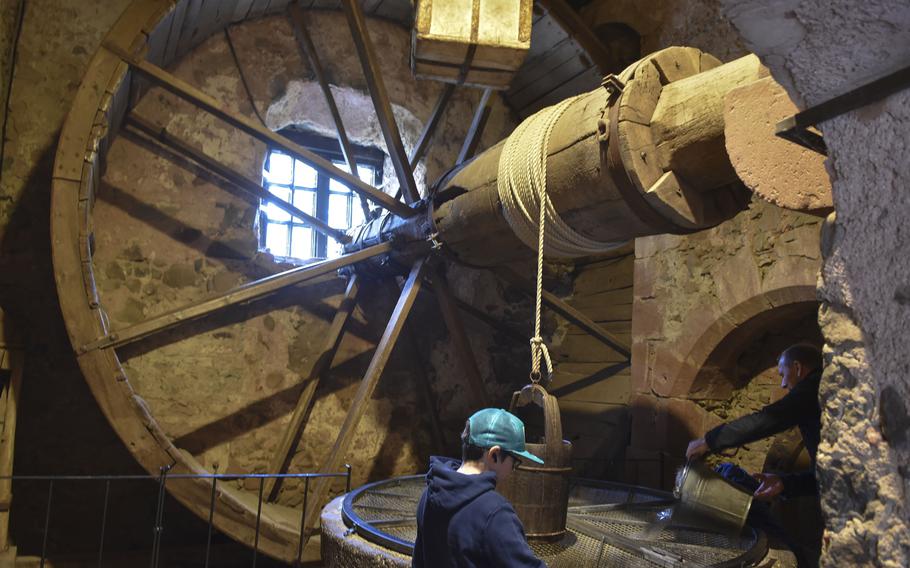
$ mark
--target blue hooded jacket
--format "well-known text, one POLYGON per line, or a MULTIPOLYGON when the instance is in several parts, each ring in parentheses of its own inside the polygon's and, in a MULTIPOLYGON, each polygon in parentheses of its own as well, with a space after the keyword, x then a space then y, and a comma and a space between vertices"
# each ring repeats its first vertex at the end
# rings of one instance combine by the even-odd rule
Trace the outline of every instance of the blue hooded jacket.
POLYGON ((412 564, 416 568, 439 568, 522 567, 545 568, 545 564, 534 555, 527 543, 522 525, 514 510, 507 500, 495 491, 496 475, 492 472, 470 475, 458 473, 459 461, 445 458, 432 457, 427 475, 427 487, 420 499, 417 510, 418 530, 412 564))

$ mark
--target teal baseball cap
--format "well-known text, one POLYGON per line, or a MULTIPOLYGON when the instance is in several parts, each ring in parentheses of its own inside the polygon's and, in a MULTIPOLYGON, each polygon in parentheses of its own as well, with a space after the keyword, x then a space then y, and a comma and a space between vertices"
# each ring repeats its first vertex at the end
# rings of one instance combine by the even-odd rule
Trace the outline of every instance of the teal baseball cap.
POLYGON ((507 453, 530 460, 538 464, 544 464, 543 460, 526 450, 524 424, 518 417, 502 409, 488 408, 475 413, 468 419, 470 430, 468 444, 484 449, 499 445, 507 453))

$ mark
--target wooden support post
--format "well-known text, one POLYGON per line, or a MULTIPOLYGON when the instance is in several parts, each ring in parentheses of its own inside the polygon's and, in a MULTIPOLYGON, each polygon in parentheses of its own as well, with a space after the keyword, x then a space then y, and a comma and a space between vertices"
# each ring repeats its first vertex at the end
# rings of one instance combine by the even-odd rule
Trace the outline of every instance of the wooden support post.
MULTIPOLYGON (((560 299, 550 292, 542 290, 542 302, 558 314, 588 333, 627 359, 631 357, 629 346, 613 335, 575 308, 560 299)), ((532 295, 536 292, 533 283, 527 281, 507 268, 500 268, 493 270, 499 277, 532 295)))
POLYGON ((568 33, 570 37, 582 47, 603 75, 618 71, 609 67, 611 59, 609 53, 604 46, 581 16, 564 0, 540 0, 540 2, 554 20, 568 33))
POLYGON ((195 320, 234 305, 251 301, 274 293, 286 287, 301 283, 375 256, 389 252, 392 248, 390 243, 382 243, 338 258, 296 268, 242 285, 225 293, 157 316, 109 334, 83 346, 79 351, 83 353, 95 349, 120 347, 168 329, 185 322, 195 320))
MULTIPOLYGON (((311 37, 306 26, 306 20, 302 8, 296 3, 292 3, 288 8, 293 28, 298 45, 304 53, 309 62, 324 95, 335 125, 339 145, 342 153, 352 175, 359 178, 356 160, 351 146, 339 111, 330 87, 328 79, 317 53, 311 37)), ((360 198, 365 220, 370 218, 369 206, 365 198, 362 194, 360 198)))
MULTIPOLYGON (((289 466, 311 412, 313 398, 321 379, 329 370, 342 338, 348 321, 354 310, 360 285, 356 274, 350 278, 344 296, 334 317, 329 329, 326 333, 322 351, 304 382, 302 390, 288 426, 271 460, 268 472, 282 474, 287 472, 289 466)), ((268 501, 276 501, 284 478, 268 478, 264 491, 268 501)))
POLYGON ((343 0, 343 4, 354 41, 384 137, 388 151, 406 200, 408 204, 419 201, 420 197, 407 157, 378 64, 374 50, 358 0, 343 0))
POLYGON ((352 239, 342 231, 333 228, 323 221, 304 212, 290 203, 278 198, 265 189, 261 184, 250 179, 243 174, 221 163, 198 150, 186 142, 167 132, 166 128, 157 126, 132 112, 127 118, 128 122, 146 135, 156 140, 196 162, 206 169, 223 178, 249 195, 272 203, 284 211, 301 220, 310 227, 343 244, 349 243, 352 239))
POLYGON ((453 294, 443 272, 437 267, 432 267, 431 277, 438 302, 451 338, 474 398, 476 409, 480 409, 488 406, 488 400, 482 379, 453 294))
MULTIPOLYGON (((437 410, 436 399, 433 393, 427 371, 428 365, 419 348, 413 326, 406 323, 403 332, 405 336, 403 347, 406 351, 406 357, 411 364, 418 392, 426 409, 430 425, 431 435, 437 455, 442 455, 445 447, 444 440, 437 410)), ((402 292, 393 279, 388 279, 389 287, 393 294, 397 296, 402 292)), ((422 285, 427 286, 426 281, 422 285)))
MULTIPOLYGON (((406 281, 400 296, 381 339, 349 409, 336 440, 320 471, 325 473, 337 471, 352 441, 356 430, 376 387, 419 291, 426 267, 426 259, 422 258, 414 264, 406 281)), ((321 478, 316 481, 314 489, 309 500, 310 506, 304 514, 305 521, 301 531, 307 540, 310 535, 309 527, 313 526, 324 504, 324 500, 332 482, 332 478, 321 478)))
POLYGON ((299 159, 306 162, 318 171, 336 180, 395 214, 406 218, 414 215, 415 211, 390 196, 364 182, 355 176, 336 167, 332 162, 276 133, 244 116, 224 109, 218 101, 185 81, 146 61, 136 58, 118 46, 105 42, 103 46, 129 64, 133 69, 163 88, 221 119, 231 125, 269 145, 279 148, 299 159))
POLYGON ((470 127, 455 164, 459 165, 473 157, 479 144, 485 126, 491 112, 492 106, 491 98, 492 89, 484 89, 476 110, 470 127))

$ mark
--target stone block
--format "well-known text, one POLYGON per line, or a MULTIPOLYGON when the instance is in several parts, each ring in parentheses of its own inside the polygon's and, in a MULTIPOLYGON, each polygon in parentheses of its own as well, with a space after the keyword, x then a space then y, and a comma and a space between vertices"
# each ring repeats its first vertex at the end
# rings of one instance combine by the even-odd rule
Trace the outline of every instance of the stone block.
POLYGON ((782 88, 771 76, 728 91, 724 101, 724 123, 725 145, 731 162, 741 180, 754 192, 762 198, 781 207, 803 211, 829 210, 833 206, 831 183, 824 164, 825 156, 776 136, 775 129, 778 122, 795 114, 799 110, 782 88))

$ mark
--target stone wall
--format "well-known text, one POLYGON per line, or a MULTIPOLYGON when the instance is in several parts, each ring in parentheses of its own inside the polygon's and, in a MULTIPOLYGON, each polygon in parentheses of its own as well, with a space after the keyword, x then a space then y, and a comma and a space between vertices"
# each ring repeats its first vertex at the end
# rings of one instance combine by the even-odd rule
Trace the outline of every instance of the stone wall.
MULTIPOLYGON (((822 302, 820 320, 826 343, 826 368, 822 383, 823 425, 818 467, 826 527, 822 563, 826 566, 906 566, 910 561, 910 486, 907 400, 910 396, 907 359, 910 273, 910 239, 906 219, 910 211, 907 134, 910 123, 910 93, 904 91, 819 124, 829 151, 827 165, 832 181, 836 214, 826 221, 822 249, 824 262, 818 290, 822 302)), ((774 76, 803 107, 814 105, 906 66, 910 53, 910 6, 903 2, 791 1, 723 0, 724 15, 734 24, 748 48, 756 53, 774 76)))
MULTIPOLYGON (((819 263, 819 218, 783 210, 755 198, 747 210, 715 228, 688 236, 659 236, 636 240, 635 280, 632 328, 632 427, 630 471, 641 483, 671 485, 674 470, 683 462, 686 444, 718 423, 751 412, 783 394, 773 387, 776 377, 776 359, 782 349, 793 342, 819 340, 815 316, 815 285, 819 263)), ((761 469, 771 442, 750 445, 735 456, 743 467, 761 469)))

